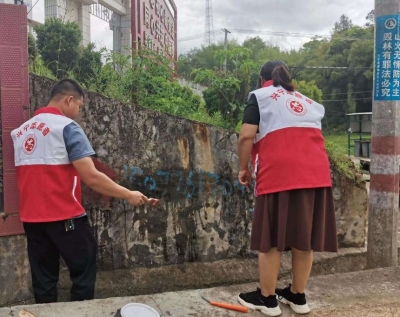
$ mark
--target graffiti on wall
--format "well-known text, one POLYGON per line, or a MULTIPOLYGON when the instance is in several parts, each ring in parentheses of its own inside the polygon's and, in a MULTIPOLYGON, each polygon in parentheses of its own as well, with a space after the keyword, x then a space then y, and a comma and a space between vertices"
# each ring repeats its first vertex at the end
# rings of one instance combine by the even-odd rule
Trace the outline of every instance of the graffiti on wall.
POLYGON ((151 171, 126 164, 123 169, 122 179, 127 187, 161 199, 161 203, 153 212, 149 212, 144 208, 139 208, 127 216, 127 231, 128 255, 132 261, 141 265, 153 265, 157 263, 180 263, 197 261, 201 255, 211 259, 222 258, 237 248, 236 244, 244 241, 242 237, 247 236, 247 232, 239 232, 236 223, 248 218, 239 210, 246 210, 245 202, 249 195, 249 190, 240 184, 230 173, 225 175, 199 170, 172 170, 162 169, 151 171))
POLYGON ((235 180, 215 173, 202 171, 187 171, 179 170, 173 171, 157 170, 151 175, 147 174, 141 168, 133 166, 125 165, 124 170, 125 176, 130 184, 134 184, 138 190, 142 190, 146 192, 161 192, 161 199, 168 195, 178 198, 184 198, 188 199, 200 197, 204 195, 215 197, 220 195, 225 196, 239 195, 244 196, 246 191, 245 187, 241 185, 237 179, 235 180))

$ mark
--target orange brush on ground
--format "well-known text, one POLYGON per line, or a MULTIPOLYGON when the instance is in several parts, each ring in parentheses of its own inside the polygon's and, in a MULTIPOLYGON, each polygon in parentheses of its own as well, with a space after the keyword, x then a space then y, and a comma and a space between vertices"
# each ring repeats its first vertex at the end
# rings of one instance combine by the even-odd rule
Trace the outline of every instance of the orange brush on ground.
POLYGON ((248 308, 240 305, 234 305, 226 303, 217 302, 211 301, 206 298, 201 294, 200 294, 203 299, 212 305, 218 307, 227 309, 241 312, 246 313, 248 312, 248 308))

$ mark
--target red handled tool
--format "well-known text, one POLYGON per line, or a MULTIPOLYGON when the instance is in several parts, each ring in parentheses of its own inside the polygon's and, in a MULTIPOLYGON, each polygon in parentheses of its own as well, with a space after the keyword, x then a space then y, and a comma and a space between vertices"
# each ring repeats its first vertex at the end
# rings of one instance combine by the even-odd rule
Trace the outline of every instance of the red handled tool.
POLYGON ((226 303, 217 302, 211 301, 206 298, 201 294, 200 294, 203 299, 212 305, 218 307, 227 309, 241 312, 246 313, 248 312, 248 308, 240 305, 234 305, 226 303))

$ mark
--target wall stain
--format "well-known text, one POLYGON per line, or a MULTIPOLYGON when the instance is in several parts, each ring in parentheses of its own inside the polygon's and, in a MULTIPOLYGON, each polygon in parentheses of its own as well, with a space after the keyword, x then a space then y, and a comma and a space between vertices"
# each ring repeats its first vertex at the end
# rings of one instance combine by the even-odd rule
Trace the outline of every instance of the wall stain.
POLYGON ((195 123, 193 126, 194 142, 195 146, 198 150, 198 154, 194 161, 194 165, 198 167, 207 172, 214 172, 214 156, 212 151, 209 128, 203 124, 195 123))
POLYGON ((178 147, 179 149, 182 162, 182 165, 184 169, 188 169, 189 167, 189 150, 188 141, 186 138, 178 137, 177 139, 178 143, 178 147))

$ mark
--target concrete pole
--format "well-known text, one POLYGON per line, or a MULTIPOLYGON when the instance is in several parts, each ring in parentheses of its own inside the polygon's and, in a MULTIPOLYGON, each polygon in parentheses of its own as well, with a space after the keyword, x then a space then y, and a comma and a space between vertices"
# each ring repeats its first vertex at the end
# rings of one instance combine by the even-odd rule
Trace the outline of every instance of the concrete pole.
POLYGON ((399 169, 400 147, 400 11, 400 0, 375 0, 375 56, 374 95, 372 121, 372 151, 370 171, 371 172, 368 232, 367 259, 369 268, 389 267, 398 265, 397 227, 397 221, 399 206, 399 169))
MULTIPOLYGON (((228 48, 228 33, 232 33, 230 31, 226 29, 221 29, 225 32, 224 47, 225 52, 228 48)), ((225 59, 223 66, 223 69, 226 73, 227 63, 227 59, 225 59)))

